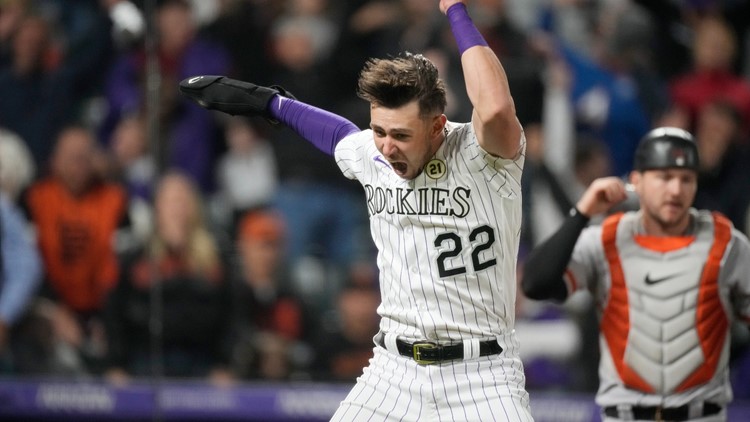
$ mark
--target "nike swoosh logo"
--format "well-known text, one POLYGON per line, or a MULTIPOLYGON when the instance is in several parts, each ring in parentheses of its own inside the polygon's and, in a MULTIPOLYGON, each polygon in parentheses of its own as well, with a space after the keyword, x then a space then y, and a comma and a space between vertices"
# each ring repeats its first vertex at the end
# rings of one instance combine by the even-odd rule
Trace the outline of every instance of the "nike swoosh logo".
POLYGON ((389 168, 391 167, 390 164, 383 160, 381 156, 376 156, 372 158, 374 161, 379 162, 389 167, 389 168))
POLYGON ((644 280, 645 284, 650 285, 656 284, 679 276, 682 273, 676 273, 678 274, 673 274, 662 277, 656 278, 651 278, 649 274, 647 274, 644 280))
POLYGON ((203 78, 203 76, 195 76, 197 77, 190 78, 188 81, 189 85, 190 84, 194 83, 203 78))

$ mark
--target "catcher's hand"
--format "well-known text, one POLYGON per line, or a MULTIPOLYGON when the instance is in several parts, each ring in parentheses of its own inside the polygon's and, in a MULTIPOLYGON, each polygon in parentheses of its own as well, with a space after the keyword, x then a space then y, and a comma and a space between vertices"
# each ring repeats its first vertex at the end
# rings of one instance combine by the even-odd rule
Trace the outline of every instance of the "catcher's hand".
POLYGON ((591 183, 577 203, 576 207, 580 212, 589 217, 607 212, 616 205, 626 200, 628 189, 622 179, 617 177, 604 177, 595 180, 591 183))
POLYGON ((189 77, 179 83, 180 93, 194 100, 204 108, 223 112, 232 115, 260 116, 264 117, 270 121, 275 122, 268 112, 268 104, 274 95, 280 94, 287 97, 294 98, 290 93, 278 86, 264 87, 222 76, 208 75, 189 77))

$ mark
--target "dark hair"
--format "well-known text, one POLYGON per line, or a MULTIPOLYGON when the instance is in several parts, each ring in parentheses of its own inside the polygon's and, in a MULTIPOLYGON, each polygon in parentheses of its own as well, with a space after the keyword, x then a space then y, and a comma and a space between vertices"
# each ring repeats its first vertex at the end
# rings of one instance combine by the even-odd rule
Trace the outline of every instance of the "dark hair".
POLYGON ((374 104, 388 108, 398 108, 414 100, 418 100, 420 116, 427 116, 434 113, 443 113, 446 106, 446 92, 444 82, 439 78, 437 69, 434 64, 422 55, 407 53, 392 59, 370 59, 366 64, 359 77, 357 96, 374 104))

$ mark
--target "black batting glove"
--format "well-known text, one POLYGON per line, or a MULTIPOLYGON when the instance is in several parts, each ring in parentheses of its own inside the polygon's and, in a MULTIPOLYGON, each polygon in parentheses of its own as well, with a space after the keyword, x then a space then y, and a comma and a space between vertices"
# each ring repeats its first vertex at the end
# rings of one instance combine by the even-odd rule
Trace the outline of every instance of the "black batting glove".
POLYGON ((268 111, 268 105, 273 96, 278 94, 290 98, 295 97, 281 87, 277 86, 265 87, 242 81, 237 80, 222 76, 207 75, 186 78, 180 82, 179 87, 181 93, 197 102, 201 106, 207 109, 220 111, 232 115, 261 116, 273 123, 279 123, 273 119, 268 111))

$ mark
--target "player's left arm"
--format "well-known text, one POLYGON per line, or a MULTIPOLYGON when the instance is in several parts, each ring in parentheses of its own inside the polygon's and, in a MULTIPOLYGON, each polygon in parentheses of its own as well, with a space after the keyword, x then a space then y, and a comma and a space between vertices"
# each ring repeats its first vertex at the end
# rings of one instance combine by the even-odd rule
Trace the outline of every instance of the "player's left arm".
POLYGON ((522 129, 517 117, 506 74, 500 60, 490 48, 469 17, 466 7, 466 0, 440 0, 440 10, 447 16, 459 49, 467 92, 473 106, 472 121, 480 146, 488 152, 504 158, 515 158, 520 151, 520 145, 522 129))

